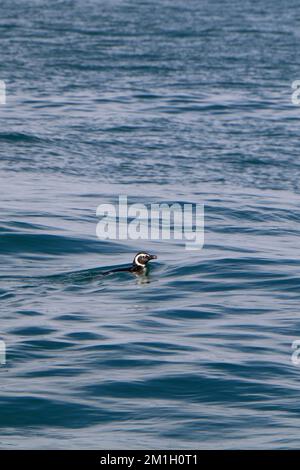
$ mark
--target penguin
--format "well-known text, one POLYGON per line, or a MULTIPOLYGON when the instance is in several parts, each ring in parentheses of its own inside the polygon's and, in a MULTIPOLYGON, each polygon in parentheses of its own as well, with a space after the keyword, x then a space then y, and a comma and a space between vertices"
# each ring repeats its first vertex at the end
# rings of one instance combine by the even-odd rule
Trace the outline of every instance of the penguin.
POLYGON ((105 275, 118 272, 129 272, 139 276, 142 275, 146 275, 148 272, 148 267, 147 265, 150 260, 157 259, 157 255, 151 255, 148 253, 144 252, 140 252, 135 255, 135 256, 133 260, 132 266, 124 268, 117 268, 103 273, 101 274, 105 275))
POLYGON ((132 266, 129 270, 133 273, 138 274, 146 274, 148 269, 147 265, 150 260, 157 259, 157 256, 148 254, 148 253, 141 252, 135 255, 132 266))

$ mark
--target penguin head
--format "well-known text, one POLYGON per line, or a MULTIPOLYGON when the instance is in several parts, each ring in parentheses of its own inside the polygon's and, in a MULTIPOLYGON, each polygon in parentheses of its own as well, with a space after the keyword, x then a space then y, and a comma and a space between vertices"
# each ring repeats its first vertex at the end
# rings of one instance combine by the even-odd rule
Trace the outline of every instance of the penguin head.
POLYGON ((151 255, 147 253, 143 252, 139 252, 141 253, 136 254, 134 258, 133 263, 134 266, 145 267, 149 261, 153 259, 157 259, 157 256, 155 255, 151 255))

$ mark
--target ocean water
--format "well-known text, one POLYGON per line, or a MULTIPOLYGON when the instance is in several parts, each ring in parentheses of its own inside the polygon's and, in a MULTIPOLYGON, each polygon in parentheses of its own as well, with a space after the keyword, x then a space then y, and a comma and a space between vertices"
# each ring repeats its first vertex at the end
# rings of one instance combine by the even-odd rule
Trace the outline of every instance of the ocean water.
POLYGON ((0 366, 0 447, 4 449, 92 449, 177 448, 184 449, 297 448, 300 444, 300 366, 291 361, 293 341, 300 339, 300 275, 299 271, 300 205, 299 123, 300 107, 291 104, 291 83, 300 78, 298 49, 300 2, 216 0, 52 0, 2 0, 0 20, 1 57, 0 78, 7 83, 7 104, 0 106, 0 251, 1 338, 6 344, 6 364, 0 366), (103 203, 116 203, 119 195, 127 195, 130 203, 205 203, 205 243, 202 250, 189 252, 181 241, 101 240, 96 237, 96 207, 103 203), (98 268, 125 266, 139 249, 157 253, 148 281, 142 283, 128 273, 101 277, 98 268))

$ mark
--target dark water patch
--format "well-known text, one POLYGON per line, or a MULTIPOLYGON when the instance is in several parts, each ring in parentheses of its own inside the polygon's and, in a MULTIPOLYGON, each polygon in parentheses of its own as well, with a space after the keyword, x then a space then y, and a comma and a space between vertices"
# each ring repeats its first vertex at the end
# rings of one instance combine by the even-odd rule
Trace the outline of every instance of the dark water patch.
MULTIPOLYGON (((0 230, 4 232, 7 231, 12 232, 10 231, 19 232, 21 228, 21 230, 26 230, 34 232, 42 230, 51 230, 51 227, 40 224, 34 223, 35 224, 22 221, 13 220, 11 221, 5 221, 4 223, 4 227, 1 227, 0 230)), ((63 230, 61 229, 56 227, 55 230, 63 230)))
POLYGON ((104 423, 111 420, 117 420, 127 415, 127 413, 108 411, 104 408, 103 409, 82 404, 50 399, 44 397, 24 396, 1 397, 0 404, 2 419, 2 425, 6 427, 14 427, 16 428, 26 426, 35 427, 39 427, 46 421, 48 426, 52 426, 70 428, 80 428, 88 424, 104 423), (16 414, 16 408, 20 411, 16 414), (81 418, 84 414, 84 419, 81 418))
POLYGON ((31 327, 16 328, 10 331, 14 334, 21 337, 24 336, 40 336, 49 335, 57 330, 45 327, 33 326, 29 326, 31 327))
POLYGON ((19 252, 30 253, 57 254, 61 253, 68 254, 75 254, 83 251, 96 253, 99 249, 99 246, 96 241, 78 239, 62 236, 46 234, 30 234, 12 233, 10 234, 1 236, 0 243, 0 249, 7 254, 10 253, 21 253, 19 252))
POLYGON ((186 320, 201 319, 205 319, 214 318, 221 313, 217 313, 213 307, 210 304, 209 309, 205 309, 205 306, 201 306, 201 308, 195 309, 189 308, 179 309, 173 308, 175 309, 169 309, 165 308, 160 310, 157 310, 154 315, 159 318, 170 318, 186 320))
POLYGON ((75 341, 95 341, 100 340, 106 338, 102 335, 97 334, 90 332, 84 331, 80 331, 78 332, 74 332, 70 333, 67 335, 65 337, 75 341))
POLYGON ((57 351, 64 350, 73 346, 75 344, 72 342, 67 341, 50 339, 46 340, 41 340, 31 339, 29 340, 23 341, 22 348, 24 348, 24 350, 36 352, 39 351, 44 355, 45 355, 47 351, 51 352, 52 351, 57 351))
POLYGON ((42 315, 42 313, 37 311, 31 310, 19 310, 15 313, 22 315, 31 317, 40 316, 42 315))
POLYGON ((10 133, 0 132, 0 141, 3 141, 7 143, 11 143, 12 145, 17 144, 23 143, 28 144, 41 143, 45 143, 45 139, 39 137, 34 135, 24 133, 12 132, 10 133))
POLYGON ((73 378, 79 377, 83 372, 82 367, 78 366, 70 367, 57 367, 48 365, 46 369, 39 368, 36 370, 30 371, 26 371, 26 374, 24 374, 24 379, 28 378, 32 379, 36 378, 37 379, 45 378, 47 381, 49 377, 54 378, 64 377, 73 378))
POLYGON ((107 397, 112 396, 125 398, 146 399, 153 399, 157 398, 169 400, 178 400, 188 396, 189 402, 199 402, 216 403, 225 402, 228 404, 238 402, 245 402, 250 403, 254 401, 260 401, 264 400, 266 395, 273 396, 276 390, 276 385, 272 386, 265 384, 255 384, 245 381, 234 379, 205 378, 195 375, 185 375, 173 376, 171 375, 165 378, 151 378, 133 383, 112 382, 110 383, 88 387, 87 392, 97 396, 103 396, 107 397))
POLYGON ((78 312, 78 313, 65 314, 56 316, 55 319, 55 320, 63 322, 70 322, 75 323, 83 321, 84 322, 91 322, 95 320, 88 319, 90 318, 88 316, 78 312))
POLYGON ((14 293, 12 292, 6 291, 1 289, 0 292, 0 300, 4 300, 2 301, 9 299, 14 298, 14 293))

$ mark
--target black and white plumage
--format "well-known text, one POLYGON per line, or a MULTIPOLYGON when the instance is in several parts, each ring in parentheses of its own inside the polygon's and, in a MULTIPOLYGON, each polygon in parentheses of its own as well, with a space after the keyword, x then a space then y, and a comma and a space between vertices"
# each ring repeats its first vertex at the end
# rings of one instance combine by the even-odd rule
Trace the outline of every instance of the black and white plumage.
POLYGON ((136 273, 139 274, 144 274, 147 269, 147 265, 150 260, 157 259, 157 256, 148 254, 149 253, 140 252, 134 258, 132 267, 130 268, 130 272, 136 273))
POLYGON ((151 255, 148 253, 144 252, 140 252, 135 255, 132 265, 132 266, 124 268, 117 268, 103 273, 104 275, 119 272, 130 272, 137 275, 143 275, 147 274, 148 268, 147 264, 150 260, 157 259, 157 255, 151 255))

